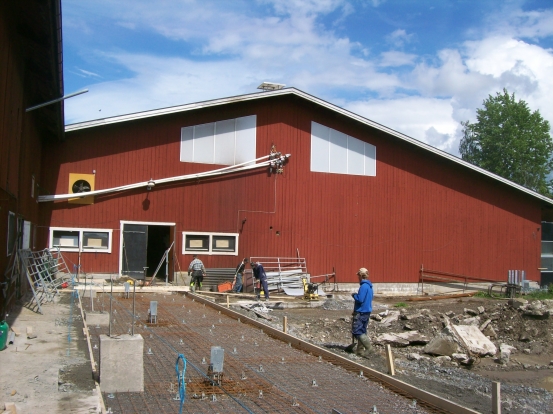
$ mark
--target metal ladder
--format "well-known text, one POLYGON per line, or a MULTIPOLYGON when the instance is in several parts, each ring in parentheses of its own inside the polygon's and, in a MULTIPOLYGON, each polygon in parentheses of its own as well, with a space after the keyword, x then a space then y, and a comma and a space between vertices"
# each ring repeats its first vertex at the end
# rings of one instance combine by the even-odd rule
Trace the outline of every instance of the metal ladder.
POLYGON ((21 249, 18 253, 28 279, 37 306, 40 313, 43 314, 41 304, 45 302, 52 301, 63 283, 71 280, 72 276, 62 255, 59 249, 46 249, 34 252, 27 249, 21 249))

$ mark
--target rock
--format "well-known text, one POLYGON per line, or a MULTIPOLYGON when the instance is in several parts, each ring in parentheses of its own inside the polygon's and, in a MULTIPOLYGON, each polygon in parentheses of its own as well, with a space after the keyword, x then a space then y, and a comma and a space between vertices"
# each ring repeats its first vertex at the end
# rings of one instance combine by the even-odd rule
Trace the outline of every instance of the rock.
POLYGON ((435 355, 451 355, 460 351, 459 345, 454 338, 448 335, 444 335, 440 334, 430 341, 430 343, 424 347, 423 352, 428 354, 435 355))
POLYGON ((523 348, 523 353, 528 354, 532 353, 531 352, 531 350, 527 348, 525 348, 524 350, 523 348))
POLYGON ((468 360, 469 358, 467 354, 461 353, 454 353, 451 355, 452 359, 459 361, 468 360))
POLYGON ((413 327, 411 325, 407 324, 405 326, 404 324, 404 329, 407 330, 413 330, 413 327))
POLYGON ((464 313, 468 314, 472 316, 476 316, 480 313, 472 309, 464 308, 464 313))
POLYGON ((505 344, 501 344, 500 347, 500 353, 499 362, 504 365, 509 364, 510 354, 516 352, 516 348, 512 346, 505 344))
POLYGON ((452 311, 449 311, 444 314, 450 318, 453 318, 455 315, 456 314, 452 311))
POLYGON ((386 311, 388 312, 386 316, 382 319, 381 323, 385 325, 387 324, 391 324, 393 322, 397 321, 399 317, 400 313, 399 311, 386 311))
POLYGON ((523 315, 525 316, 534 317, 540 319, 545 319, 549 318, 550 314, 550 310, 543 308, 539 309, 527 309, 523 311, 523 315))
POLYGON ((492 338, 497 338, 497 334, 491 324, 490 324, 486 326, 486 328, 481 332, 486 336, 492 338))
POLYGON ((379 322, 382 321, 382 317, 378 314, 371 314, 370 319, 374 320, 379 322))
POLYGON ((528 301, 522 298, 513 298, 508 300, 508 305, 516 309, 526 306, 528 303, 528 301))
POLYGON ((480 306, 477 308, 479 313, 482 314, 485 312, 485 308, 482 306, 480 306))
MULTIPOLYGON (((410 353, 407 355, 407 359, 410 360, 415 360, 417 361, 422 359, 426 357, 424 357, 417 353, 410 353)), ((553 361, 552 362, 553 364, 553 361)))
POLYGON ((475 326, 460 325, 456 326, 452 325, 453 331, 457 334, 460 339, 458 342, 469 348, 468 349, 471 353, 481 355, 479 356, 491 355, 495 355, 497 351, 496 346, 475 326))
POLYGON ((482 331, 484 331, 491 322, 492 320, 490 319, 488 319, 478 328, 482 331))
POLYGON ((480 317, 478 316, 475 317, 467 318, 459 321, 459 324, 462 325, 471 325, 478 326, 480 323, 480 317))
POLYGON ((448 356, 439 356, 435 358, 434 357, 434 362, 441 365, 441 364, 452 361, 450 360, 452 359, 448 356))
POLYGON ((383 334, 379 336, 375 339, 375 342, 383 344, 388 344, 399 347, 404 347, 409 345, 422 344, 426 344, 430 341, 426 336, 421 334, 417 331, 409 331, 411 332, 395 333, 389 333, 383 334))

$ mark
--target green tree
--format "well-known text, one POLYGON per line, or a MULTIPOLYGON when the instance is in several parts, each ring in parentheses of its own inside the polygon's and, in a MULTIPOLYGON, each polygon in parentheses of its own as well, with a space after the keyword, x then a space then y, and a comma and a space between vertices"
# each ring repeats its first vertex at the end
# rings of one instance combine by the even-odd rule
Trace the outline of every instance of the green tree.
POLYGON ((553 168, 553 142, 551 138, 549 122, 543 119, 538 111, 531 112, 526 102, 522 100, 515 101, 515 94, 510 95, 504 88, 502 93, 497 92, 495 96, 490 95, 483 103, 483 109, 477 109, 477 123, 461 122, 464 129, 459 149, 462 159, 532 190, 547 196, 551 196, 551 182, 547 177, 553 168))

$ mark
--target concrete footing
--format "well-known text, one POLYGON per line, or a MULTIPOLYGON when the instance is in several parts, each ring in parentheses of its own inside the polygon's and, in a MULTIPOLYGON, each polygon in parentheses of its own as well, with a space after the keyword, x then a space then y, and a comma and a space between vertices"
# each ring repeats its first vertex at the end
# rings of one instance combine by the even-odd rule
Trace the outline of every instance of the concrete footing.
POLYGON ((144 338, 140 335, 122 335, 115 337, 110 337, 106 335, 100 335, 99 339, 100 345, 100 385, 103 392, 144 392, 144 379, 143 358, 144 338))

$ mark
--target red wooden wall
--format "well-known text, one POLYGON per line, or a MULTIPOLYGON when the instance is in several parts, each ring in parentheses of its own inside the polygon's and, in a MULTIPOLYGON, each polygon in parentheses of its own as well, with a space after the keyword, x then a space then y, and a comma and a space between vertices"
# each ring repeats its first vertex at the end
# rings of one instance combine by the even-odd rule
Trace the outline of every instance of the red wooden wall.
POLYGON ((367 266, 374 282, 416 282, 421 264, 426 268, 485 278, 506 279, 508 269, 524 269, 533 281, 539 278, 541 208, 539 200, 443 158, 295 96, 272 97, 68 132, 66 142, 45 149, 43 176, 48 176, 47 189, 59 194, 67 192, 69 173, 96 173, 96 189, 100 189, 214 169, 218 166, 179 162, 180 127, 257 114, 257 156, 266 155, 274 142, 279 152, 293 154, 282 176, 269 176, 267 171, 250 172, 233 177, 155 187, 150 193, 143 189, 97 197, 94 205, 73 205, 66 202, 46 203, 42 208, 42 241, 46 240, 47 226, 105 228, 114 229, 112 254, 82 254, 81 265, 85 272, 116 272, 118 268, 120 220, 156 222, 176 222, 177 237, 175 246, 181 268, 187 268, 191 256, 181 254, 181 231, 240 232, 239 256, 202 256, 206 267, 234 267, 243 256, 293 257, 297 252, 307 259, 307 267, 312 275, 328 273, 335 267, 339 282, 356 282, 356 269, 367 266), (310 171, 310 144, 311 120, 376 145, 377 177, 316 173, 310 171))

